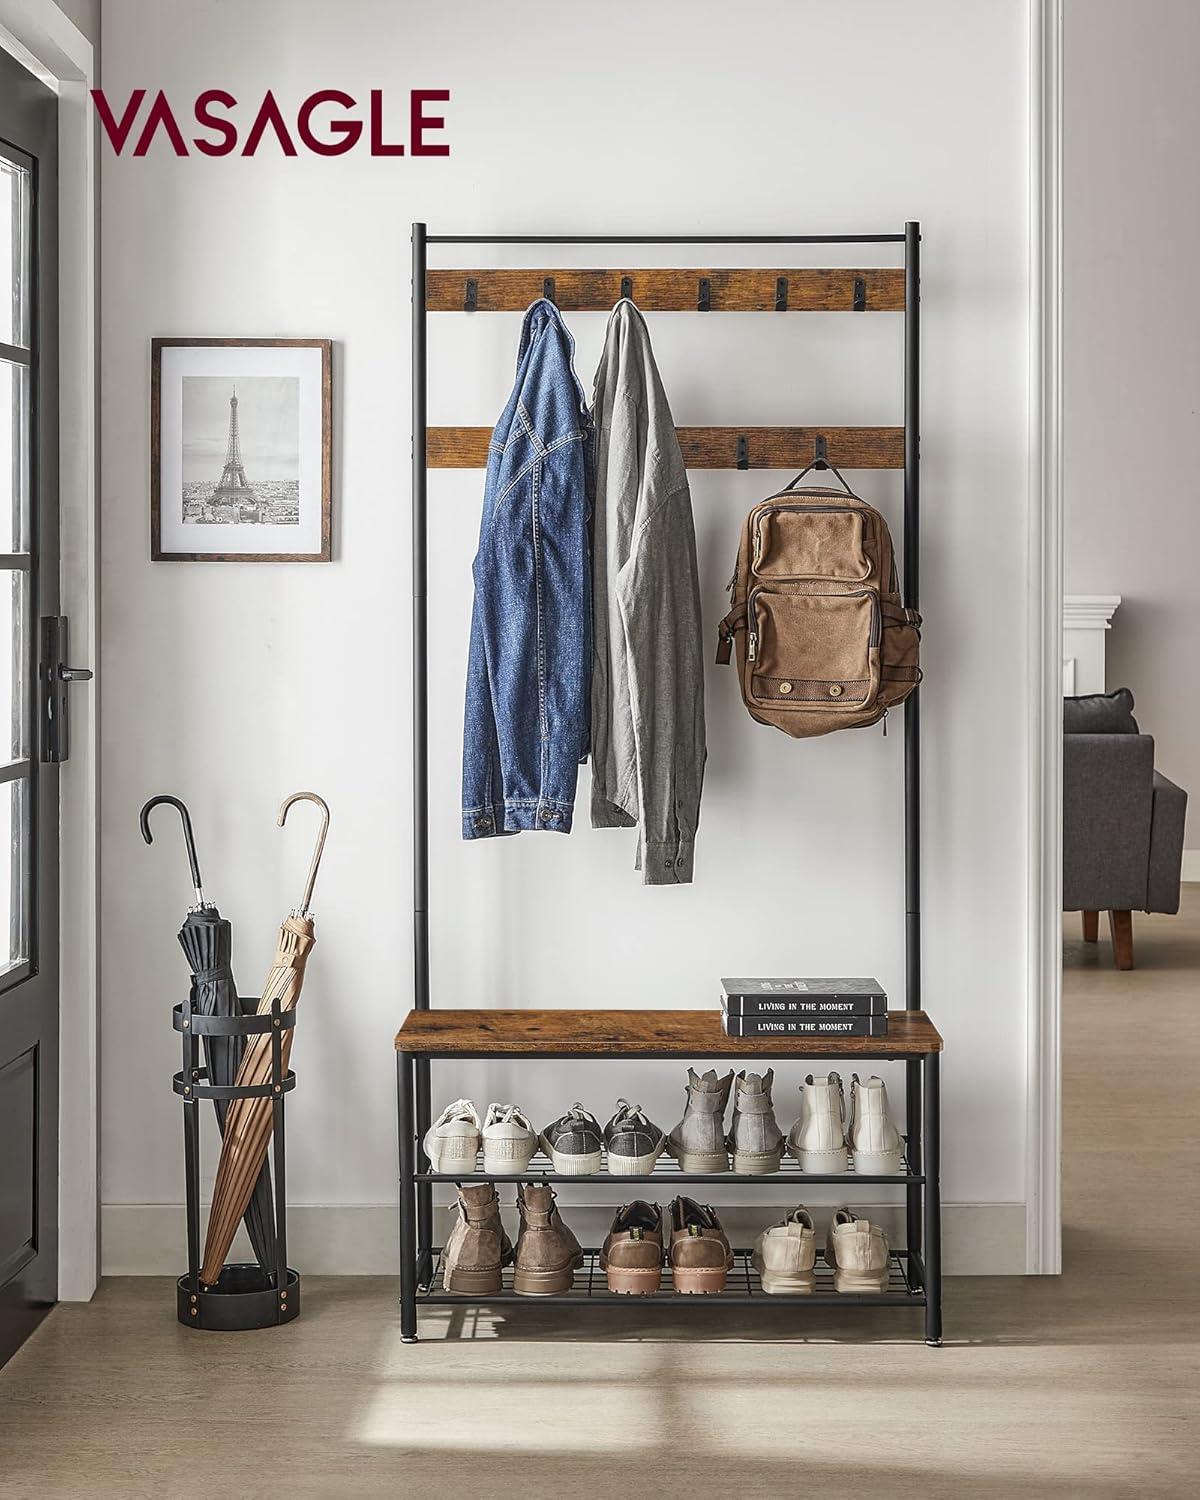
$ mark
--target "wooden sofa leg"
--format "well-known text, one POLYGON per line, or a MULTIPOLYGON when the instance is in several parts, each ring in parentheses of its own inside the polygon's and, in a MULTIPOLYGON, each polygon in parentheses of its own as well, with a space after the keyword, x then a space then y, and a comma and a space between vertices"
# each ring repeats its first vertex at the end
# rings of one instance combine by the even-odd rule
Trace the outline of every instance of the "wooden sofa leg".
POLYGON ((1115 966, 1118 970, 1130 970, 1134 968, 1132 922, 1132 912, 1126 911, 1109 911, 1109 919, 1115 966))
POLYGON ((1084 942, 1094 943, 1098 942, 1098 925, 1099 911, 1086 911, 1081 912, 1082 920, 1082 933, 1084 942))

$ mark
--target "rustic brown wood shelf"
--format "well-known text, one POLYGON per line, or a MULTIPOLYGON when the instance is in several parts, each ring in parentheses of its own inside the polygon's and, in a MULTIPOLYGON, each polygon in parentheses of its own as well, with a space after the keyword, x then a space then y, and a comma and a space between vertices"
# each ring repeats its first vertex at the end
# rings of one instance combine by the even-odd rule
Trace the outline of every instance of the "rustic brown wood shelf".
POLYGON ((722 1032, 719 1010, 654 1010, 432 1009, 410 1011, 395 1038, 396 1050, 419 1057, 654 1057, 696 1060, 723 1058, 919 1058, 942 1051, 942 1038, 923 1011, 891 1011, 886 1037, 817 1036, 728 1037, 722 1032))
MULTIPOLYGON (((680 427, 676 429, 686 465, 692 469, 731 469, 738 466, 738 439, 745 439, 745 466, 752 469, 795 469, 812 463, 815 457, 815 438, 826 439, 828 463, 847 469, 904 469, 905 459, 904 427, 721 427, 680 427)), ((490 427, 428 427, 426 437, 428 468, 481 469, 487 467, 490 427)))
POLYGON ((426 309, 433 312, 522 311, 543 295, 546 281, 553 281, 553 299, 562 311, 609 311, 623 295, 631 297, 643 311, 697 312, 700 303, 700 280, 707 281, 709 310, 760 312, 785 311, 903 311, 905 307, 905 273, 903 268, 840 268, 534 269, 483 269, 435 269, 426 271, 426 309))

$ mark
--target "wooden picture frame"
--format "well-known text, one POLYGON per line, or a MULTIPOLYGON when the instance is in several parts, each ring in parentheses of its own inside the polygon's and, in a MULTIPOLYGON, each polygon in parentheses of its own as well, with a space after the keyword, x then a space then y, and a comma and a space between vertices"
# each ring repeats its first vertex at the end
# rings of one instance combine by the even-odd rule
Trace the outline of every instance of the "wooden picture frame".
POLYGON ((327 562, 332 560, 332 340, 324 339, 254 338, 153 338, 151 354, 150 471, 150 544, 152 561, 227 562, 327 562))

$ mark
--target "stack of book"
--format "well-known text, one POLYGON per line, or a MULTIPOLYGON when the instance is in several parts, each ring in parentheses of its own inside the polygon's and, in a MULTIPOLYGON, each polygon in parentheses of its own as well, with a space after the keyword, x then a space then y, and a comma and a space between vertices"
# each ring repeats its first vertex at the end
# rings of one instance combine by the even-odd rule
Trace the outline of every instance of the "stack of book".
POLYGON ((876 979, 867 978, 723 978, 721 1000, 723 1029, 727 1035, 742 1037, 767 1036, 885 1036, 887 1032, 887 996, 876 979))

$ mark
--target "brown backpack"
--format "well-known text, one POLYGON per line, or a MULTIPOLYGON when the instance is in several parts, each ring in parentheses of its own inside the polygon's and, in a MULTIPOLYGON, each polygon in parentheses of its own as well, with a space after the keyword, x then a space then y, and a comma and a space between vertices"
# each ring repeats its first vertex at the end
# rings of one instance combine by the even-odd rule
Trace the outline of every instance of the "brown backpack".
POLYGON ((875 723, 911 693, 921 677, 918 665, 920 615, 900 602, 890 531, 880 513, 848 490, 795 487, 803 474, 791 486, 759 502, 746 517, 730 591, 733 608, 721 623, 717 663, 728 663, 735 640, 743 699, 752 717, 798 738, 875 723))

